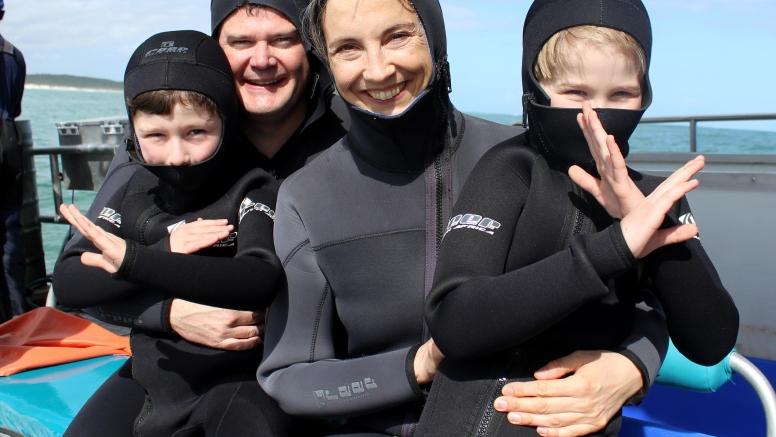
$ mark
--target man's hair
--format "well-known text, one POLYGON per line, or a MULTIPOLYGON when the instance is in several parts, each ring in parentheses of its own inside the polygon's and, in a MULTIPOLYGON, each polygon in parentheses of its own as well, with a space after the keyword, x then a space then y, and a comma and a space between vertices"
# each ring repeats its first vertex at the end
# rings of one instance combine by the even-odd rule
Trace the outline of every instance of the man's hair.
POLYGON ((235 15, 241 11, 245 11, 248 16, 255 16, 259 10, 266 7, 262 5, 252 4, 248 2, 251 0, 243 0, 237 7, 237 8, 221 21, 215 31, 213 37, 217 42, 220 38, 220 34, 224 23, 231 17, 235 15))
MULTIPOLYGON (((302 27, 301 32, 303 36, 314 49, 322 56, 328 60, 328 54, 322 25, 324 17, 327 0, 311 0, 308 5, 304 10, 302 16, 302 27)), ((414 13, 416 12, 410 0, 395 0, 408 10, 414 13)))
POLYGON ((143 93, 132 99, 127 98, 127 105, 129 108, 130 116, 133 118, 138 111, 153 115, 170 115, 175 104, 181 104, 187 106, 193 106, 203 108, 210 114, 220 118, 221 114, 215 102, 211 99, 203 94, 194 91, 178 90, 155 90, 143 93))
POLYGON ((552 81, 557 79, 569 69, 569 48, 580 42, 588 42, 603 46, 623 54, 626 58, 637 70, 640 78, 645 75, 647 66, 644 51, 640 44, 631 36, 625 32, 605 27, 589 25, 583 25, 562 30, 554 34, 543 46, 534 64, 534 76, 539 81, 552 81))

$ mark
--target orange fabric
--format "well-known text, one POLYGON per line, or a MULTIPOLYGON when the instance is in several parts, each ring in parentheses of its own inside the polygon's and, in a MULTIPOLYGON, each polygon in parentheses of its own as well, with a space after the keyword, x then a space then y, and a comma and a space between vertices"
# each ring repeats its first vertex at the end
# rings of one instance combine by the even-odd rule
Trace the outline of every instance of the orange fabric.
POLYGON ((0 376, 7 376, 27 370, 72 362, 107 355, 131 355, 128 338, 118 336, 83 318, 67 314, 49 307, 42 307, 15 318, 0 325, 0 376))

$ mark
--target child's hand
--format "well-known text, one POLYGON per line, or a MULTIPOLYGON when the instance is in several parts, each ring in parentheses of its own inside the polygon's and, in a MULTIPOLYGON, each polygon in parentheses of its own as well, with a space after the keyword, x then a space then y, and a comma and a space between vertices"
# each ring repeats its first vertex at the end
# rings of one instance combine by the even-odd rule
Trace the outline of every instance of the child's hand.
POLYGON ((170 234, 170 251, 176 253, 191 254, 208 247, 228 237, 234 226, 228 224, 228 220, 224 219, 214 220, 204 220, 200 217, 197 221, 180 225, 170 234))
POLYGON ((71 205, 67 206, 63 204, 60 207, 60 212, 64 218, 80 232, 84 237, 93 242, 97 249, 101 251, 101 254, 86 252, 81 255, 81 261, 84 265, 101 268, 111 274, 115 273, 122 264, 126 250, 126 244, 125 240, 109 233, 98 227, 82 214, 75 205, 71 205))
POLYGON ((584 134, 600 175, 600 180, 592 176, 578 166, 572 166, 569 170, 569 176, 583 189, 593 195, 613 218, 622 219, 643 200, 644 196, 629 177, 625 161, 613 136, 606 133, 596 113, 586 100, 583 104, 583 114, 578 115, 577 120, 584 134))
POLYGON ((675 172, 661 184, 621 221, 623 235, 631 251, 636 258, 643 258, 653 251, 663 246, 683 242, 699 234, 697 226, 689 224, 681 225, 666 229, 659 229, 672 206, 686 194, 698 186, 698 181, 690 179, 705 166, 705 159, 702 155, 697 157, 675 172))
POLYGON ((437 371, 441 363, 445 358, 436 345, 433 339, 430 339, 417 350, 414 360, 414 370, 417 381, 419 385, 423 385, 432 382, 437 371))

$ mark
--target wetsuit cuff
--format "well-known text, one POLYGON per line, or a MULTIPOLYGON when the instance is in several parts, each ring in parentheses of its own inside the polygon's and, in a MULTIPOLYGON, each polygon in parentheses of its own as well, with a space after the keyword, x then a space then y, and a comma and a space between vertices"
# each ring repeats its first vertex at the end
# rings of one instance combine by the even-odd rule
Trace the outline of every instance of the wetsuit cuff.
MULTIPOLYGON (((621 231, 617 234, 618 225, 612 225, 606 230, 593 234, 581 235, 574 238, 579 242, 583 242, 584 246, 584 250, 595 271, 602 280, 606 280, 614 278, 623 274, 635 268, 638 264, 630 251, 625 244, 626 253, 623 249, 624 239, 621 235, 621 231)), ((572 241, 572 247, 576 246, 572 241)))
POLYGON ((162 302, 161 315, 161 326, 165 333, 171 334, 175 332, 172 327, 170 321, 171 305, 174 298, 167 298, 162 302))
POLYGON ((125 253, 123 260, 121 264, 116 272, 111 275, 113 279, 121 280, 127 278, 134 265, 136 259, 137 251, 137 243, 131 240, 125 240, 126 244, 126 248, 125 253))
POLYGON ((419 385, 415 375, 414 364, 415 357, 418 351, 422 344, 417 344, 409 349, 405 363, 405 368, 407 379, 413 392, 419 397, 426 398, 429 392, 425 390, 419 385))
POLYGON ((171 252, 170 241, 170 237, 168 236, 149 246, 148 247, 152 249, 168 252, 171 252))
POLYGON ((609 233, 616 250, 625 264, 631 268, 636 268, 638 265, 638 261, 629 247, 623 233, 620 220, 616 220, 609 229, 609 233))
POLYGON ((641 374, 642 380, 642 387, 634 396, 627 400, 623 406, 628 406, 639 405, 647 395, 651 387, 651 383, 648 370, 646 366, 640 358, 632 351, 626 348, 616 348, 611 351, 621 354, 630 360, 638 369, 641 374))

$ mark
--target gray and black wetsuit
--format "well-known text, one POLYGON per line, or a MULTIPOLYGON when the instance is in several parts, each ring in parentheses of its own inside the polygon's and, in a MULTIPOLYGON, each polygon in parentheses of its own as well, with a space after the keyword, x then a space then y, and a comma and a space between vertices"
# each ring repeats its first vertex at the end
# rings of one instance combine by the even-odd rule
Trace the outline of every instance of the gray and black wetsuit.
MULTIPOLYGON (((522 130, 491 123, 457 112, 448 100, 449 82, 443 21, 438 1, 413 2, 423 24, 437 72, 429 88, 400 116, 381 116, 351 106, 351 127, 348 136, 288 179, 281 188, 276 216, 275 245, 286 272, 287 288, 280 291, 269 311, 264 361, 257 372, 260 384, 290 414, 303 417, 348 418, 348 424, 332 433, 361 432, 374 435, 413 435, 426 395, 415 379, 413 365, 416 350, 431 337, 423 321, 423 302, 432 284, 437 252, 454 204, 473 167, 488 150, 499 143, 518 144, 522 130)), ((661 315, 637 309, 638 323, 631 336, 620 344, 645 375, 645 392, 656 374, 668 341, 661 315)))

